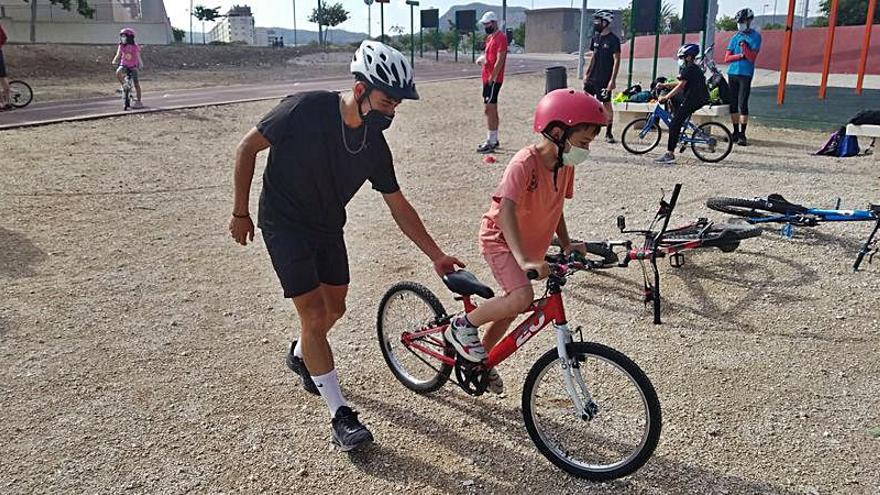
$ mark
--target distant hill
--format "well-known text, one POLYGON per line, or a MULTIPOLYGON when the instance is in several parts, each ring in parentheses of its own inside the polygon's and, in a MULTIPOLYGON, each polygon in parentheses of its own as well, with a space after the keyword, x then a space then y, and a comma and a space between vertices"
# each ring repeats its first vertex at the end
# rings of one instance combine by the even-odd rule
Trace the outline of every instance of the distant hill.
MULTIPOLYGON (((464 5, 457 5, 452 7, 439 18, 440 30, 448 30, 451 22, 454 26, 455 20, 455 12, 462 10, 476 10, 477 21, 487 11, 492 11, 496 13, 500 20, 502 15, 501 6, 497 5, 491 5, 480 3, 471 3, 464 5)), ((525 23, 527 9, 521 7, 511 6, 507 5, 507 28, 514 28, 525 23)))

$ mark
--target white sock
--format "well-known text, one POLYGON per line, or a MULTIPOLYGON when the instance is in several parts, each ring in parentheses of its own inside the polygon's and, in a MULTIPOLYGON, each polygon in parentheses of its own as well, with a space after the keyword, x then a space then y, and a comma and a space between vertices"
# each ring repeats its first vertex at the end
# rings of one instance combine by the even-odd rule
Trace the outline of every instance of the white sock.
POLYGON ((301 340, 298 340, 293 350, 293 352, 294 356, 300 359, 304 358, 303 357, 302 352, 302 347, 301 340))
POLYGON ((491 143, 498 143, 498 130, 489 130, 488 133, 487 141, 491 143))
POLYGON ((342 394, 336 370, 332 369, 329 373, 318 376, 311 376, 314 382, 318 388, 321 395, 326 402, 330 411, 331 418, 335 417, 336 412, 340 407, 348 405, 342 394))

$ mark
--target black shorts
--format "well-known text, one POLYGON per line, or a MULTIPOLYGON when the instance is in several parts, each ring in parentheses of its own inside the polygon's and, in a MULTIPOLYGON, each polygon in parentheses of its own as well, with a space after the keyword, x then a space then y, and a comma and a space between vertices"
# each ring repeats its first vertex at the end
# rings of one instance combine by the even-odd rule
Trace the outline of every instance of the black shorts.
POLYGON ((604 85, 600 85, 593 81, 588 80, 584 84, 584 91, 589 94, 597 98, 600 102, 607 103, 611 101, 611 91, 604 91, 607 87, 607 83, 604 85))
POLYGON ((498 95, 501 89, 502 83, 498 82, 492 83, 484 83, 483 88, 483 96, 484 104, 497 104, 498 99, 498 95))
POLYGON ((2 50, 0 50, 0 78, 4 78, 7 77, 7 72, 2 50))
POLYGON ((263 231, 263 237, 274 268, 282 286, 285 298, 293 298, 311 291, 323 284, 338 286, 348 285, 350 281, 349 267, 346 247, 342 235, 335 239, 322 239, 312 235, 289 231, 263 231))

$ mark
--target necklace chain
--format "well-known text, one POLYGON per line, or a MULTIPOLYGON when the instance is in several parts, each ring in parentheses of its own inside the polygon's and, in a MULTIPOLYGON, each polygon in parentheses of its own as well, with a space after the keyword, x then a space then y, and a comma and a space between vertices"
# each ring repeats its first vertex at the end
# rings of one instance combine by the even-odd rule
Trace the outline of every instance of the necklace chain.
POLYGON ((356 155, 363 151, 366 145, 367 130, 366 123, 362 124, 364 128, 362 140, 360 145, 357 150, 353 150, 349 147, 346 136, 346 128, 343 114, 342 110, 342 106, 340 106, 341 137, 345 148, 348 153, 352 155, 356 155))

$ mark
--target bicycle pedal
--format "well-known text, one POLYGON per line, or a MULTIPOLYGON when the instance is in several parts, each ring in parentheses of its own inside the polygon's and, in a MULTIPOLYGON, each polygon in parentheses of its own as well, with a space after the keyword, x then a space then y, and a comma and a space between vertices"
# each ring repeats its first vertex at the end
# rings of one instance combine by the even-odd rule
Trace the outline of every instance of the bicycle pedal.
POLYGON ((674 268, 679 268, 685 265, 685 259, 683 254, 679 253, 675 253, 669 258, 669 262, 670 266, 674 268))

